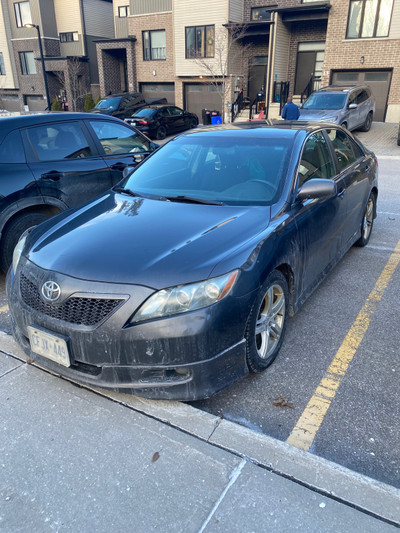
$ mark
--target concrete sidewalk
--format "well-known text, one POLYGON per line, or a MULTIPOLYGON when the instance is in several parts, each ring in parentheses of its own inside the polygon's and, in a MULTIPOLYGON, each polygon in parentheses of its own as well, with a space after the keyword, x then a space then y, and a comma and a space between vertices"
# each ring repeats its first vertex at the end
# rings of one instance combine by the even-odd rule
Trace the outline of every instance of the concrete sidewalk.
POLYGON ((3 333, 0 337, 0 400, 1 404, 0 463, 0 530, 7 532, 116 532, 123 531, 200 532, 204 531, 255 532, 395 532, 400 526, 400 491, 276 440, 177 402, 155 402, 127 395, 83 388, 26 363, 25 356, 10 336, 3 333))

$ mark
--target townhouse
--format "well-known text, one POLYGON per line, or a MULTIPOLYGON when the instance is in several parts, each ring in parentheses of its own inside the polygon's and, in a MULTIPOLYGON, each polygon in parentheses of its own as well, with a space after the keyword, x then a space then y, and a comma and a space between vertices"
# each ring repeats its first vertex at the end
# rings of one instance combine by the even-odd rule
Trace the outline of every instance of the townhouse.
POLYGON ((8 0, 0 0, 0 90, 1 106, 10 111, 30 111, 43 110, 56 98, 68 103, 70 109, 81 105, 86 92, 98 93, 98 71, 96 51, 94 41, 103 37, 114 38, 112 14, 112 3, 108 0, 34 0, 17 1, 8 0), (42 67, 39 34, 41 42, 50 102, 47 102, 45 82, 42 67))

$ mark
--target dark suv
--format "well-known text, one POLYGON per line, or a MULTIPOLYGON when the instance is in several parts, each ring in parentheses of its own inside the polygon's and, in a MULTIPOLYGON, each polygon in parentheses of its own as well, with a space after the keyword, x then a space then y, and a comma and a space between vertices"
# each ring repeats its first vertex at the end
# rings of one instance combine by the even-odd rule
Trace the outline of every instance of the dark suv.
POLYGON ((299 120, 329 122, 342 125, 350 131, 357 129, 364 131, 369 131, 371 127, 375 110, 375 99, 371 93, 371 89, 366 85, 361 85, 349 87, 331 85, 314 92, 307 99, 301 107, 299 120))
POLYGON ((47 218, 68 208, 77 206, 106 191, 122 179, 124 168, 138 163, 159 146, 138 131, 115 118, 102 115, 93 115, 86 113, 50 113, 45 114, 1 118, 0 139, 0 269, 6 272, 11 262, 14 248, 20 236, 28 229, 38 224, 47 218))

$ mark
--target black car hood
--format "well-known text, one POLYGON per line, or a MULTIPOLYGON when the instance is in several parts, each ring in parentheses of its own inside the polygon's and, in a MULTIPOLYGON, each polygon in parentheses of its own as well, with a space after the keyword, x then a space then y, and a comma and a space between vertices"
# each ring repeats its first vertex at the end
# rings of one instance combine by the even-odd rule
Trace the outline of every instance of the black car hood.
MULTIPOLYGON (((28 259, 41 267, 81 279, 145 285, 156 289, 208 278, 216 264, 226 259, 267 227, 270 219, 270 207, 216 206, 181 203, 129 197, 121 194, 110 193, 84 207, 64 214, 38 227, 32 235, 33 244, 27 254, 28 259)), ((232 265, 230 270, 241 265, 232 265)))

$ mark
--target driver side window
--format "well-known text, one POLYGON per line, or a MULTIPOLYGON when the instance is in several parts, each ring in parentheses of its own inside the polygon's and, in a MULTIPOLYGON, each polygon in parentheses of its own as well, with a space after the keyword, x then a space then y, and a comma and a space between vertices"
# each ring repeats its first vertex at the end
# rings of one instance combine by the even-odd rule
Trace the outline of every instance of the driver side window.
POLYGON ((307 140, 304 146, 301 160, 299 166, 298 172, 299 180, 298 186, 299 188, 307 181, 311 179, 331 179, 335 174, 335 169, 330 151, 323 133, 319 131, 311 135, 307 140))
POLYGON ((90 121, 90 124, 94 131, 104 151, 105 155, 122 154, 126 153, 150 151, 150 143, 143 137, 129 127, 111 122, 98 120, 100 121, 90 121))

